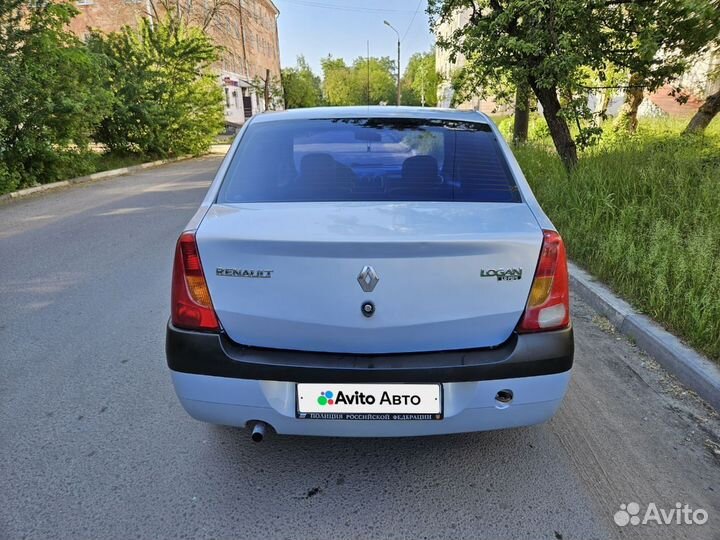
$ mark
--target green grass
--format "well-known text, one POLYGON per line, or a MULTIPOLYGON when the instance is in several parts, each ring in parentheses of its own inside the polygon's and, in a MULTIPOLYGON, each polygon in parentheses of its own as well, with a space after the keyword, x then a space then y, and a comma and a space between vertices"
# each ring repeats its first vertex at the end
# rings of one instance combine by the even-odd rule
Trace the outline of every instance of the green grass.
POLYGON ((536 140, 514 151, 538 199, 565 239, 571 258, 606 283, 627 300, 716 361, 720 361, 720 121, 716 120, 702 138, 685 139, 679 135, 686 122, 681 121, 643 120, 636 136, 608 141, 583 153, 576 171, 570 177, 566 174, 547 139, 536 140))
POLYGON ((137 165, 146 162, 152 161, 157 158, 149 157, 137 154, 119 155, 109 153, 105 154, 95 154, 90 158, 91 166, 93 170, 92 172, 99 172, 137 165))

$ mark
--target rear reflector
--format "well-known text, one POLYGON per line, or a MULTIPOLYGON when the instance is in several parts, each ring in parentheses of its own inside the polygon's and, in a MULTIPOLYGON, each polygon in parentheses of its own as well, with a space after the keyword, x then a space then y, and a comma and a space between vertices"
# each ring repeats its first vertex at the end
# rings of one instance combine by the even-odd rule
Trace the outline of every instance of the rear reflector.
POLYGON ((220 327, 214 310, 202 267, 194 232, 183 232, 177 243, 173 271, 171 308, 172 322, 175 327, 193 330, 218 331, 220 327))
POLYGON ((563 242, 558 232, 546 230, 536 271, 525 311, 517 330, 522 333, 562 329, 568 327, 570 322, 567 259, 563 242))

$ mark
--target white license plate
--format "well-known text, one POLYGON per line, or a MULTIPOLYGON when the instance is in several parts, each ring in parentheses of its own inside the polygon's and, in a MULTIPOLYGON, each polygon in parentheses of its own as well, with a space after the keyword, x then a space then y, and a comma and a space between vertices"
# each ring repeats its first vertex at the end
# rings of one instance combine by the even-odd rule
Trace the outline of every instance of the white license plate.
POLYGON ((348 420, 442 420, 442 384, 328 384, 302 383, 296 385, 296 417, 303 419, 348 420))

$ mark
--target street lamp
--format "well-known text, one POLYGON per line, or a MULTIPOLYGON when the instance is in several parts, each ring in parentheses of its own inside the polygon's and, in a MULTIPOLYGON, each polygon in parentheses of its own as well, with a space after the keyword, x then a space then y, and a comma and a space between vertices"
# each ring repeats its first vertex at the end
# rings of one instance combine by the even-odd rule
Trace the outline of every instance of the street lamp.
POLYGON ((401 102, 401 81, 400 58, 400 36, 398 30, 393 26, 386 20, 383 20, 384 24, 392 29, 396 33, 397 37, 397 105, 400 106, 401 102))

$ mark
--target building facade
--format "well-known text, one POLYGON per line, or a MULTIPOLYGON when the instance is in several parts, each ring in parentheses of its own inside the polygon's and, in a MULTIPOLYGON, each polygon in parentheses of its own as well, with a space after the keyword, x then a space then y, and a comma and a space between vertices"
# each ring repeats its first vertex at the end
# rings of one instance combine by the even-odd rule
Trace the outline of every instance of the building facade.
MULTIPOLYGON (((453 75, 466 64, 467 60, 463 55, 457 55, 455 62, 451 61, 450 53, 445 49, 436 46, 436 68, 441 77, 441 81, 438 87, 438 106, 477 110, 489 115, 502 114, 507 112, 508 107, 497 104, 490 96, 481 97, 481 92, 476 93, 463 102, 456 102, 452 85, 453 75)), ((470 9, 456 10, 451 20, 444 22, 437 27, 437 35, 448 38, 457 30, 467 24, 471 13, 470 9)))
MULTIPOLYGON (((74 3, 81 12, 70 24, 71 30, 82 37, 92 30, 107 32, 117 31, 124 26, 135 26, 140 18, 159 18, 168 8, 172 8, 190 24, 204 28, 217 44, 223 47, 222 57, 217 66, 219 84, 223 87, 225 98, 225 115, 228 124, 238 126, 251 116, 265 110, 264 82, 268 74, 273 87, 278 88, 280 84, 280 58, 277 22, 279 11, 272 0, 80 0, 74 3)), ((276 108, 282 106, 276 95, 271 107, 276 108)))

